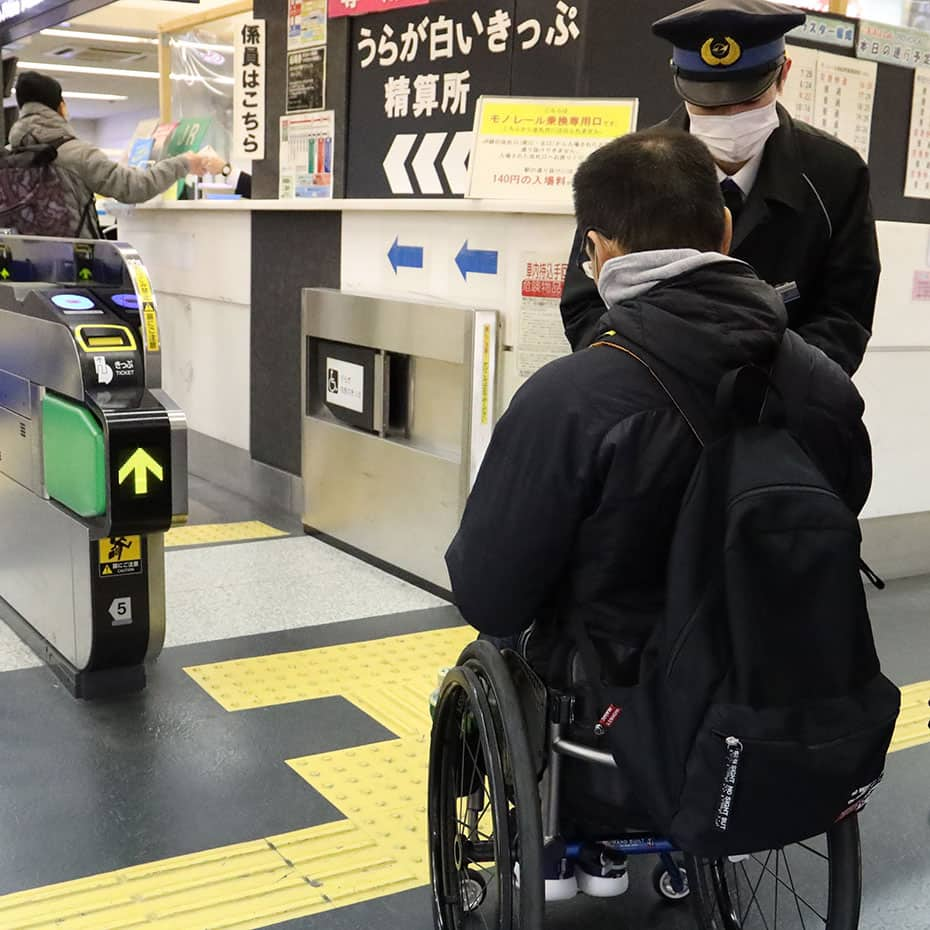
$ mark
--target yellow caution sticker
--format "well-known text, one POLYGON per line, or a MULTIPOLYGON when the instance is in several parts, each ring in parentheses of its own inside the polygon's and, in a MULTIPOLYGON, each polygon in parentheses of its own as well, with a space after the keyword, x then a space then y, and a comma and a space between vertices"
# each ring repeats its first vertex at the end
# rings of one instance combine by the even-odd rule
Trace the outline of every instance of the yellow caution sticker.
POLYGON ((123 535, 99 540, 99 571, 100 577, 108 577, 132 574, 140 574, 142 570, 142 554, 141 535, 123 535))
POLYGON ((154 302, 154 296, 150 280, 144 265, 140 261, 132 264, 133 275, 140 297, 143 302, 154 302))
POLYGON ((142 306, 142 310, 146 347, 149 352, 156 352, 160 351, 160 342, 159 331, 156 312, 154 306, 151 302, 144 302, 142 306))
POLYGON ((131 261, 129 265, 131 273, 140 302, 147 352, 160 352, 160 340, 153 288, 145 266, 139 261, 131 261))

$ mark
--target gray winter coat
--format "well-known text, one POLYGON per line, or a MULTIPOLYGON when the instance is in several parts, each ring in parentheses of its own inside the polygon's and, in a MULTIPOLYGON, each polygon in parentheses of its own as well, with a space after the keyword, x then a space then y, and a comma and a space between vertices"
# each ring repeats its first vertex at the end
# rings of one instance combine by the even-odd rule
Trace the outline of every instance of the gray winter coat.
MULTIPOLYGON (((146 169, 126 167, 111 160, 101 149, 78 139, 72 126, 55 111, 40 103, 29 103, 23 106, 20 116, 10 131, 10 143, 13 148, 24 145, 56 143, 65 138, 73 138, 60 146, 55 164, 60 170, 67 190, 74 198, 75 213, 85 216, 79 239, 97 236, 94 211, 83 212, 95 193, 126 203, 142 203, 154 197, 188 174, 190 170, 187 159, 183 156, 165 159, 146 169)), ((67 237, 75 235, 72 229, 61 233, 67 237)))

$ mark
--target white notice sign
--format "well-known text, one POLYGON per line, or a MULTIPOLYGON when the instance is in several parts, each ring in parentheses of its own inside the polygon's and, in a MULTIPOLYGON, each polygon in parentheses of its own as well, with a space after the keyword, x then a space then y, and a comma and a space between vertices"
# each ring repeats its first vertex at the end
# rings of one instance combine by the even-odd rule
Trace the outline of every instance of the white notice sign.
POLYGON ((788 44, 787 55, 791 60, 792 64, 780 101, 793 117, 809 124, 813 123, 814 94, 817 76, 817 63, 819 54, 818 50, 788 44))
POLYGON ((877 66, 874 62, 857 60, 846 56, 789 45, 788 56, 792 61, 792 67, 781 100, 793 117, 835 136, 858 151, 864 161, 868 161, 877 66))
POLYGON ((516 347, 519 378, 527 378, 550 361, 570 353, 571 349, 564 332, 564 325, 560 311, 560 300, 567 267, 565 263, 544 255, 528 253, 522 257, 521 294, 518 341, 516 347))
POLYGON ((925 199, 930 199, 930 69, 919 68, 914 70, 914 78, 906 175, 904 196, 925 199))
POLYGON ((862 61, 829 53, 819 52, 813 125, 837 137, 857 150, 864 160, 868 162, 873 107, 877 72, 877 66, 874 62, 862 61))
POLYGON ((333 358, 327 356, 326 363, 326 402, 360 413, 364 411, 364 367, 356 364, 333 358))
POLYGON ((257 160, 264 158, 265 110, 265 20, 253 20, 243 24, 236 31, 234 48, 233 157, 257 160))

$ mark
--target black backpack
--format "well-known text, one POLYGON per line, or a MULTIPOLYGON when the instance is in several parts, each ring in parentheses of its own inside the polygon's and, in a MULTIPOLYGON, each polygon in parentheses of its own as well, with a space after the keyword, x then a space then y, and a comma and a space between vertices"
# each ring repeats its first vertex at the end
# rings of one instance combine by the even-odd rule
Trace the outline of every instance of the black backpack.
MULTIPOLYGON (((724 427, 670 392, 649 363, 633 355, 652 372, 692 428, 703 447, 680 510, 669 558, 665 613, 644 650, 638 683, 631 688, 606 687, 600 697, 606 708, 597 727, 657 829, 687 852, 711 858, 778 848, 822 833, 846 816, 863 808, 880 780, 900 704, 900 691, 880 673, 860 571, 860 533, 857 519, 776 414, 768 374, 747 368, 724 379, 717 406, 731 417, 724 427)), ((583 661, 598 662, 583 630, 577 638, 583 661)), ((792 376, 775 365, 774 385, 792 376)))
POLYGON ((91 228, 93 236, 99 238, 100 234, 93 198, 82 206, 76 202, 65 182, 60 169, 55 164, 59 147, 74 138, 64 137, 52 143, 29 144, 10 149, 0 149, 0 226, 14 229, 18 234, 26 236, 79 237, 86 227, 91 228))

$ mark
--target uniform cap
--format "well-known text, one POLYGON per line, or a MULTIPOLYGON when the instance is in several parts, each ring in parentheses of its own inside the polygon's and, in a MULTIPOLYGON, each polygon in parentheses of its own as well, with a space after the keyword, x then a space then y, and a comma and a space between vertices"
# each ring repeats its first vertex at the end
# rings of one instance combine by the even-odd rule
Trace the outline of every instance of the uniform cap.
POLYGON ((653 23, 653 33, 673 44, 672 69, 677 90, 685 100, 699 106, 712 107, 748 102, 764 93, 776 80, 785 57, 785 34, 805 22, 806 14, 783 5, 762 0, 703 0, 653 23))

